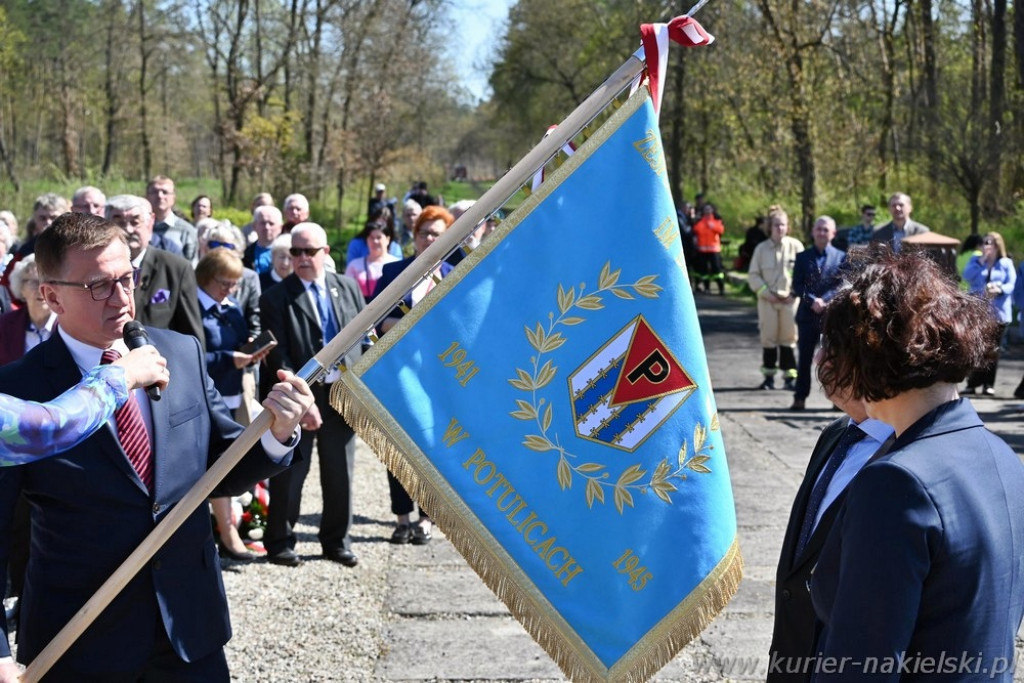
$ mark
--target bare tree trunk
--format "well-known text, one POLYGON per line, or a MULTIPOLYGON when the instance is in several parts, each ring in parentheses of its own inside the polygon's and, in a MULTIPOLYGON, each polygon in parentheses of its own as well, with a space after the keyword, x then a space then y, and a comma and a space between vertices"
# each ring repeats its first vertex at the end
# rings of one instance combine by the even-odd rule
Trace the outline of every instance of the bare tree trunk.
POLYGON ((881 64, 881 88, 883 99, 883 109, 881 117, 881 130, 878 138, 877 151, 879 162, 879 171, 877 183, 879 194, 884 194, 888 187, 889 155, 890 148, 895 151, 898 147, 895 113, 897 92, 895 69, 896 60, 895 47, 895 37, 901 4, 898 0, 893 6, 891 15, 887 14, 887 4, 882 3, 882 18, 878 19, 876 6, 872 3, 870 7, 874 25, 879 27, 879 36, 881 64))
POLYGON ((106 177, 111 171, 114 161, 117 127, 116 122, 119 110, 119 103, 115 78, 114 52, 115 22, 116 18, 119 14, 120 3, 115 0, 106 10, 107 14, 107 22, 105 54, 104 94, 106 99, 105 116, 106 120, 105 124, 106 136, 101 174, 106 177))
POLYGON ((791 130, 793 134, 798 176, 800 180, 801 192, 801 226, 803 235, 809 235, 814 218, 816 173, 815 154, 811 131, 811 116, 807 93, 802 57, 799 52, 793 52, 787 65, 792 87, 793 105, 791 116, 791 130))
POLYGON ((233 126, 231 143, 232 155, 231 170, 226 201, 230 204, 235 201, 242 169, 242 152, 239 137, 245 122, 245 109, 247 102, 246 94, 242 92, 244 75, 242 70, 241 41, 248 14, 249 4, 248 0, 238 1, 235 17, 235 24, 232 30, 229 53, 225 64, 230 116, 233 126))
MULTIPOLYGON (((11 182, 16 193, 20 193, 21 189, 20 183, 17 177, 13 166, 13 162, 7 150, 4 138, 3 120, 0 117, 0 162, 2 162, 7 175, 11 182)), ((0 109, 0 115, 2 115, 2 109, 0 109)))
MULTIPOLYGON (((925 140, 932 140, 938 129, 937 119, 940 106, 938 91, 938 69, 935 42, 936 38, 933 18, 932 0, 919 0, 919 4, 923 58, 923 70, 922 77, 925 96, 925 140)), ((934 159, 933 148, 929 144, 929 157, 934 159)))
MULTIPOLYGON (((284 92, 283 97, 283 106, 285 111, 290 111, 292 107, 292 93, 293 89, 292 76, 292 69, 291 54, 286 54, 283 65, 284 92)), ((289 13, 289 32, 293 37, 298 29, 299 19, 301 15, 301 10, 299 6, 299 0, 292 0, 289 13)))
MULTIPOLYGON (((340 131, 344 134, 349 130, 352 104, 357 88, 361 85, 357 75, 362 45, 366 39, 369 26, 376 17, 380 7, 380 0, 375 0, 365 19, 360 25, 355 43, 346 50, 347 59, 342 60, 345 64, 345 71, 348 75, 346 78, 341 111, 340 131)), ((344 227, 343 202, 346 189, 346 177, 348 169, 344 159, 339 164, 336 181, 336 188, 338 192, 338 228, 344 227)))
POLYGON ((1015 38, 1014 43, 1016 52, 1017 70, 1017 82, 1016 86, 1018 90, 1024 90, 1024 11, 1019 3, 1014 3, 1014 34, 1015 38))
POLYGON ((972 0, 971 35, 971 98, 973 102, 980 103, 987 96, 985 59, 987 50, 987 23, 985 19, 984 0, 972 0))
POLYGON ((139 110, 141 133, 141 141, 143 165, 143 177, 148 180, 151 176, 152 158, 151 144, 148 131, 147 86, 149 54, 147 46, 146 26, 144 0, 139 0, 136 5, 138 16, 138 20, 140 48, 140 69, 138 86, 139 98, 139 110))
MULTIPOLYGON (((1006 11, 1007 9, 1006 0, 994 0, 991 20, 992 50, 990 73, 990 143, 993 166, 998 171, 1002 165, 1002 150, 1007 137, 1004 130, 1004 118, 1006 102, 1005 78, 1007 46, 1006 11)), ((1001 198, 999 175, 997 175, 994 195, 1001 198)), ((1015 11, 1019 13, 1024 12, 1024 8, 1016 6, 1015 11)), ((995 204, 1002 204, 997 198, 995 204)))
POLYGON ((64 171, 67 177, 77 177, 79 173, 78 154, 78 135, 75 127, 74 104, 74 94, 70 84, 70 78, 67 72, 68 67, 62 58, 61 70, 60 99, 61 111, 61 137, 64 165, 64 171))
POLYGON ((70 37, 67 30, 63 30, 67 19, 67 6, 63 2, 59 5, 62 16, 60 22, 56 29, 58 36, 59 51, 56 65, 57 69, 58 88, 61 119, 61 143, 64 171, 67 177, 78 177, 77 132, 75 125, 75 99, 72 84, 74 78, 71 72, 73 68, 69 54, 70 48, 68 42, 70 37))

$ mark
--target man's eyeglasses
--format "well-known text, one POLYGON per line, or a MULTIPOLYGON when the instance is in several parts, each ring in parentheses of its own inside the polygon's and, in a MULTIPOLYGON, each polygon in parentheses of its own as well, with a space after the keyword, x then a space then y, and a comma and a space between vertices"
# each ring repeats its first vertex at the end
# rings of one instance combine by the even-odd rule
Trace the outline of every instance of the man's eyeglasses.
POLYGON ((88 291, 94 301, 105 301, 112 297, 116 286, 120 286, 128 295, 132 293, 138 281, 140 269, 133 269, 132 273, 113 280, 102 280, 90 283, 72 282, 52 280, 47 280, 48 284, 74 287, 88 291))
POLYGON ((326 247, 307 248, 291 247, 288 252, 293 256, 297 258, 301 255, 305 255, 311 258, 315 256, 326 247))
POLYGON ((235 251, 236 247, 235 244, 228 242, 224 242, 216 240, 209 240, 207 246, 211 249, 213 249, 221 247, 230 249, 235 251))

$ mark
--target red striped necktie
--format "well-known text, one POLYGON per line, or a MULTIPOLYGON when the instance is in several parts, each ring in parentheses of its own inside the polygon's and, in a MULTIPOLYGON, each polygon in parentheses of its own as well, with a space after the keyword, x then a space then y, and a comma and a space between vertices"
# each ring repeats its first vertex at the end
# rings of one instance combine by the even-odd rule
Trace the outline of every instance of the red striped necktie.
MULTIPOLYGON (((129 400, 115 412, 115 420, 117 425, 118 437, 124 451, 146 488, 151 492, 153 481, 153 463, 151 445, 138 402, 133 391, 129 391, 129 400)), ((101 364, 108 364, 119 359, 121 355, 116 349, 108 349, 103 352, 101 359, 101 364)))

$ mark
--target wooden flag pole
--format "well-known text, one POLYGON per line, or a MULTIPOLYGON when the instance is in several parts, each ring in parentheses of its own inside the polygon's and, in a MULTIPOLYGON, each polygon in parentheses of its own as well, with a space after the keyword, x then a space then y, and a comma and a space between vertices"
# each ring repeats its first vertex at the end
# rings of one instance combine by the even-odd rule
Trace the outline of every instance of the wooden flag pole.
MULTIPOLYGON (((548 161, 642 72, 645 63, 634 54, 623 64, 555 129, 526 155, 368 305, 298 372, 298 376, 311 383, 320 379, 383 318, 390 312, 399 301, 465 240, 477 225, 518 191, 548 161)), ((37 683, 53 665, 198 507, 206 501, 217 485, 270 427, 271 414, 264 410, 243 432, 108 579, 30 664, 20 678, 23 682, 37 683)))

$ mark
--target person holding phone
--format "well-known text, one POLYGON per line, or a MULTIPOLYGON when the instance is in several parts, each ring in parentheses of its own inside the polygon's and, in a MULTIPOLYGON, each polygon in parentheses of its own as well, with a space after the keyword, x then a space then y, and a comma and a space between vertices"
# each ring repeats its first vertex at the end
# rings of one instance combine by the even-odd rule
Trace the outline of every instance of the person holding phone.
MULTIPOLYGON (((232 248, 218 247, 208 251, 197 264, 196 275, 201 316, 205 335, 207 371, 228 407, 237 413, 242 404, 242 385, 244 369, 265 357, 270 348, 265 348, 255 353, 247 353, 241 349, 250 337, 249 327, 242 311, 233 295, 237 290, 243 271, 243 261, 232 248)), ((230 497, 211 499, 218 530, 220 553, 222 557, 243 562, 252 561, 256 557, 244 544, 232 519, 230 497)))

